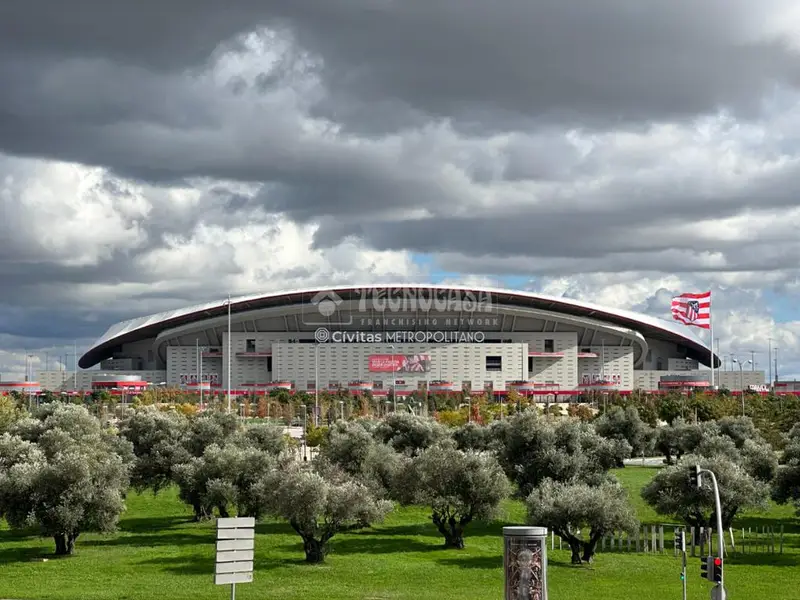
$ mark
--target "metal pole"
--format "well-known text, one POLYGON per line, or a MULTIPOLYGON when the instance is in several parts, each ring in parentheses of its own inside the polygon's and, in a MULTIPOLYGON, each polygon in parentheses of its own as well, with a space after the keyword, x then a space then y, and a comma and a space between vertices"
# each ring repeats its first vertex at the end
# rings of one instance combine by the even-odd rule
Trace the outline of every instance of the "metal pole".
POLYGON ((318 425, 317 420, 317 416, 319 412, 319 341, 315 345, 315 426, 318 425))
POLYGON ((682 594, 683 600, 687 600, 687 585, 686 576, 687 566, 686 543, 686 532, 684 529, 680 534, 681 547, 680 548, 682 556, 682 594))
POLYGON ((393 376, 392 394, 393 398, 393 409, 396 414, 397 408, 397 370, 395 364, 395 347, 393 344, 389 344, 392 351, 391 359, 393 376))
POLYGON ((772 349, 771 344, 772 340, 771 336, 768 340, 769 349, 768 352, 768 363, 769 373, 768 386, 771 387, 772 385, 772 349))
POLYGON ((601 379, 604 383, 605 381, 605 374, 604 376, 605 370, 604 372, 605 366, 605 353, 604 338, 602 338, 601 341, 601 379))
POLYGON ((196 366, 195 373, 196 379, 199 385, 200 377, 200 373, 199 369, 200 359, 199 342, 199 338, 196 338, 196 366))
MULTIPOLYGON (((29 382, 33 383, 34 379, 34 366, 33 361, 34 355, 29 355, 30 361, 30 373, 29 382)), ((29 411, 32 407, 32 398, 33 394, 32 389, 29 385, 28 391, 29 399, 29 411)))
POLYGON ((755 371, 755 352, 751 350, 751 371, 755 371))
POLYGON ((231 586, 231 600, 235 600, 236 596, 236 585, 234 582, 231 586))
POLYGON ((231 300, 230 293, 227 300, 228 305, 227 322, 227 369, 228 373, 227 390, 227 413, 231 413, 231 384, 232 380, 231 361, 231 300))
POLYGON ((77 346, 75 341, 73 345, 74 365, 74 388, 77 392, 78 388, 78 369, 77 362, 78 364, 77 353, 77 346))
POLYGON ((776 383, 779 381, 778 366, 778 347, 776 346, 774 350, 775 354, 774 375, 774 380, 776 383))
POLYGON ((198 378, 200 389, 200 407, 203 408, 204 396, 203 373, 203 363, 202 361, 204 348, 202 346, 199 350, 198 362, 199 366, 199 378, 198 378))
POLYGON ((743 366, 740 360, 739 362, 740 376, 740 389, 742 409, 742 416, 745 417, 745 403, 743 383, 743 366))
POLYGON ((713 324, 713 320, 710 308, 709 309, 709 319, 710 347, 710 357, 711 379, 711 386, 712 392, 715 388, 715 366, 714 343, 713 324))
MULTIPOLYGON (((715 501, 715 507, 717 526, 718 548, 718 556, 724 560, 724 533, 722 527, 722 516, 721 505, 718 486, 715 474, 711 471, 705 469, 701 471, 707 473, 711 476, 714 491, 715 501)), ((724 568, 721 574, 721 579, 718 585, 722 589, 721 598, 724 600, 725 596, 724 587, 724 568)))

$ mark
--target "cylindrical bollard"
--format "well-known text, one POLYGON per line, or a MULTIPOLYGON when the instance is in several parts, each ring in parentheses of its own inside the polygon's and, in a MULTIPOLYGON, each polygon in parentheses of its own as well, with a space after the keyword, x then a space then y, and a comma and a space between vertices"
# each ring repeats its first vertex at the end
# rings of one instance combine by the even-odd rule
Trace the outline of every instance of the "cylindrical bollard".
POLYGON ((503 528, 504 546, 505 600, 547 600, 547 541, 548 529, 543 527, 512 526, 503 528))

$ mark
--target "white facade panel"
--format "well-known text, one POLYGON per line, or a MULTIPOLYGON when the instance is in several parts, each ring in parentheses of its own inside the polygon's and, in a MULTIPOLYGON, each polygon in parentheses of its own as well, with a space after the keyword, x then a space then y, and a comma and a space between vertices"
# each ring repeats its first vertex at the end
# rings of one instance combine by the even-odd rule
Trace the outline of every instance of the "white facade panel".
MULTIPOLYGON (((93 378, 106 372, 104 370, 77 370, 77 387, 75 383, 75 377, 73 371, 38 371, 37 380, 43 390, 56 392, 78 390, 91 391, 93 378)), ((166 371, 153 370, 149 371, 138 370, 120 371, 116 370, 108 373, 119 376, 130 375, 138 376, 143 380, 155 384, 166 382, 167 375, 166 371)))

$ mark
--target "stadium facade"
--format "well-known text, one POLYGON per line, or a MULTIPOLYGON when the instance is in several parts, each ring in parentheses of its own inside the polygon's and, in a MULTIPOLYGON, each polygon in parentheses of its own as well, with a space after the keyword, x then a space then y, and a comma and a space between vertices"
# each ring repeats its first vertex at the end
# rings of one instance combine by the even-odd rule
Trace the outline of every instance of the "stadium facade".
MULTIPOLYGON (((264 393, 276 388, 308 391, 346 388, 357 393, 367 390, 379 396, 394 388, 400 395, 423 389, 435 392, 460 391, 504 393, 513 388, 524 394, 576 395, 589 390, 649 390, 702 387, 710 383, 711 350, 691 329, 676 323, 631 312, 567 299, 511 290, 466 287, 395 285, 317 288, 236 298, 130 320, 113 326, 79 359, 80 370, 39 372, 39 386, 51 390, 89 389, 115 381, 136 387, 138 380, 160 385, 227 391, 229 380, 234 393, 264 393)), ((718 372, 718 386, 734 389, 765 383, 763 371, 718 372)))

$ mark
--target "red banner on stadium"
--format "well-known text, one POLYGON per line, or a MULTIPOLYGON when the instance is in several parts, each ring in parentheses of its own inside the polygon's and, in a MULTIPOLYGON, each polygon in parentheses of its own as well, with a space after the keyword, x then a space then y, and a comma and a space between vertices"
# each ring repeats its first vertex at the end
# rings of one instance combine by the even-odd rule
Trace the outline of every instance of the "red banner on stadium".
POLYGON ((399 354, 391 355, 369 355, 369 372, 429 372, 431 364, 430 355, 403 355, 399 354))

